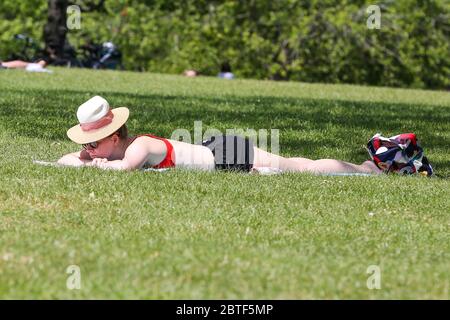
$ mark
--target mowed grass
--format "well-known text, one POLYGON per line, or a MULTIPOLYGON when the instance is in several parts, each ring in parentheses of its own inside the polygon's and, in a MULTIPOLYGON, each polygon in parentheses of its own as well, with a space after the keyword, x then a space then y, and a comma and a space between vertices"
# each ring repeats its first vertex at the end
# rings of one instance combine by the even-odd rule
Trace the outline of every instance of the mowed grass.
POLYGON ((177 76, 120 72, 55 69, 55 74, 30 74, 20 71, 0 70, 0 298, 71 298, 208 299, 316 299, 384 299, 449 298, 450 156, 450 97, 448 92, 439 92, 368 87, 236 80, 228 82, 213 78, 189 79, 177 76), (371 177, 339 177, 287 174, 276 176, 259 176, 234 173, 211 173, 176 170, 167 173, 102 171, 92 168, 53 168, 34 165, 32 159, 54 161, 63 154, 79 149, 64 134, 75 123, 77 106, 95 94, 103 95, 114 106, 128 106, 131 111, 129 126, 131 133, 151 133, 169 137, 175 128, 185 128, 193 134, 194 121, 202 121, 203 129, 280 129, 280 154, 314 158, 335 158, 358 163, 368 159, 363 146, 376 131, 388 136, 403 132, 416 132, 439 177, 433 178, 389 176, 371 177), (66 285, 69 265, 78 265, 81 272, 81 290, 69 290, 66 285), (381 290, 369 290, 366 284, 370 265, 380 266, 381 290))

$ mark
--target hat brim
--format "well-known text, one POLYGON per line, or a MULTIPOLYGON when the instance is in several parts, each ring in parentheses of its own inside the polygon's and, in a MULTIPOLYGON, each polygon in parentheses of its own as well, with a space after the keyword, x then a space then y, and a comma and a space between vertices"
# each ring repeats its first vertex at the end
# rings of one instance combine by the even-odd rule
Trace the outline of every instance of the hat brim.
POLYGON ((83 131, 80 124, 74 126, 67 131, 67 136, 74 142, 78 144, 84 144, 93 142, 98 141, 112 134, 120 128, 128 120, 129 114, 129 109, 125 107, 120 107, 110 110, 114 115, 111 123, 101 128, 88 131, 83 131))

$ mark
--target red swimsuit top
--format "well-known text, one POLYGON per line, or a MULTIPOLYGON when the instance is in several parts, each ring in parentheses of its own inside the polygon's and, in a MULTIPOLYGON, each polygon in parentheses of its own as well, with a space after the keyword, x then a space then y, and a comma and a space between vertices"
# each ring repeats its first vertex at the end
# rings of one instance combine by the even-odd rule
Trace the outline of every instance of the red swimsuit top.
POLYGON ((152 168, 156 168, 157 169, 175 167, 175 154, 173 148, 173 146, 167 139, 159 137, 149 134, 141 134, 143 135, 138 135, 133 138, 132 142, 137 138, 142 136, 146 136, 163 141, 165 143, 167 150, 165 158, 157 165, 152 166, 152 168))

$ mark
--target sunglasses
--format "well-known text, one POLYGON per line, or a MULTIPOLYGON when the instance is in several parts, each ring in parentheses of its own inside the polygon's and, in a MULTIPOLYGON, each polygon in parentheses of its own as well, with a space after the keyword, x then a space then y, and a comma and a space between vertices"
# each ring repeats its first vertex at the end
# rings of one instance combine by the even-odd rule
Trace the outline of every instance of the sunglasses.
POLYGON ((89 146, 91 148, 89 149, 93 149, 97 148, 98 144, 97 142, 90 142, 92 143, 82 144, 82 146, 84 149, 88 149, 89 146))
MULTIPOLYGON (((82 144, 82 146, 84 149, 88 149, 89 146, 91 148, 89 149, 94 149, 98 147, 98 142, 96 141, 94 142, 89 143, 85 144, 82 144)), ((114 133, 107 137, 107 138, 111 137, 116 134, 118 133, 116 132, 114 132, 114 133)))

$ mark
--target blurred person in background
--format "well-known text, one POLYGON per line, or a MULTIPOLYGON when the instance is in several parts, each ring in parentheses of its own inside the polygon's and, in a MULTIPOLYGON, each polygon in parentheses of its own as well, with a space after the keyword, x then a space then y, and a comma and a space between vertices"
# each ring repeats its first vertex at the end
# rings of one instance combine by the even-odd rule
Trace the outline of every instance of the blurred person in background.
POLYGON ((220 71, 218 75, 219 78, 228 79, 230 80, 235 78, 234 74, 232 72, 231 67, 228 61, 226 61, 222 63, 220 71))

